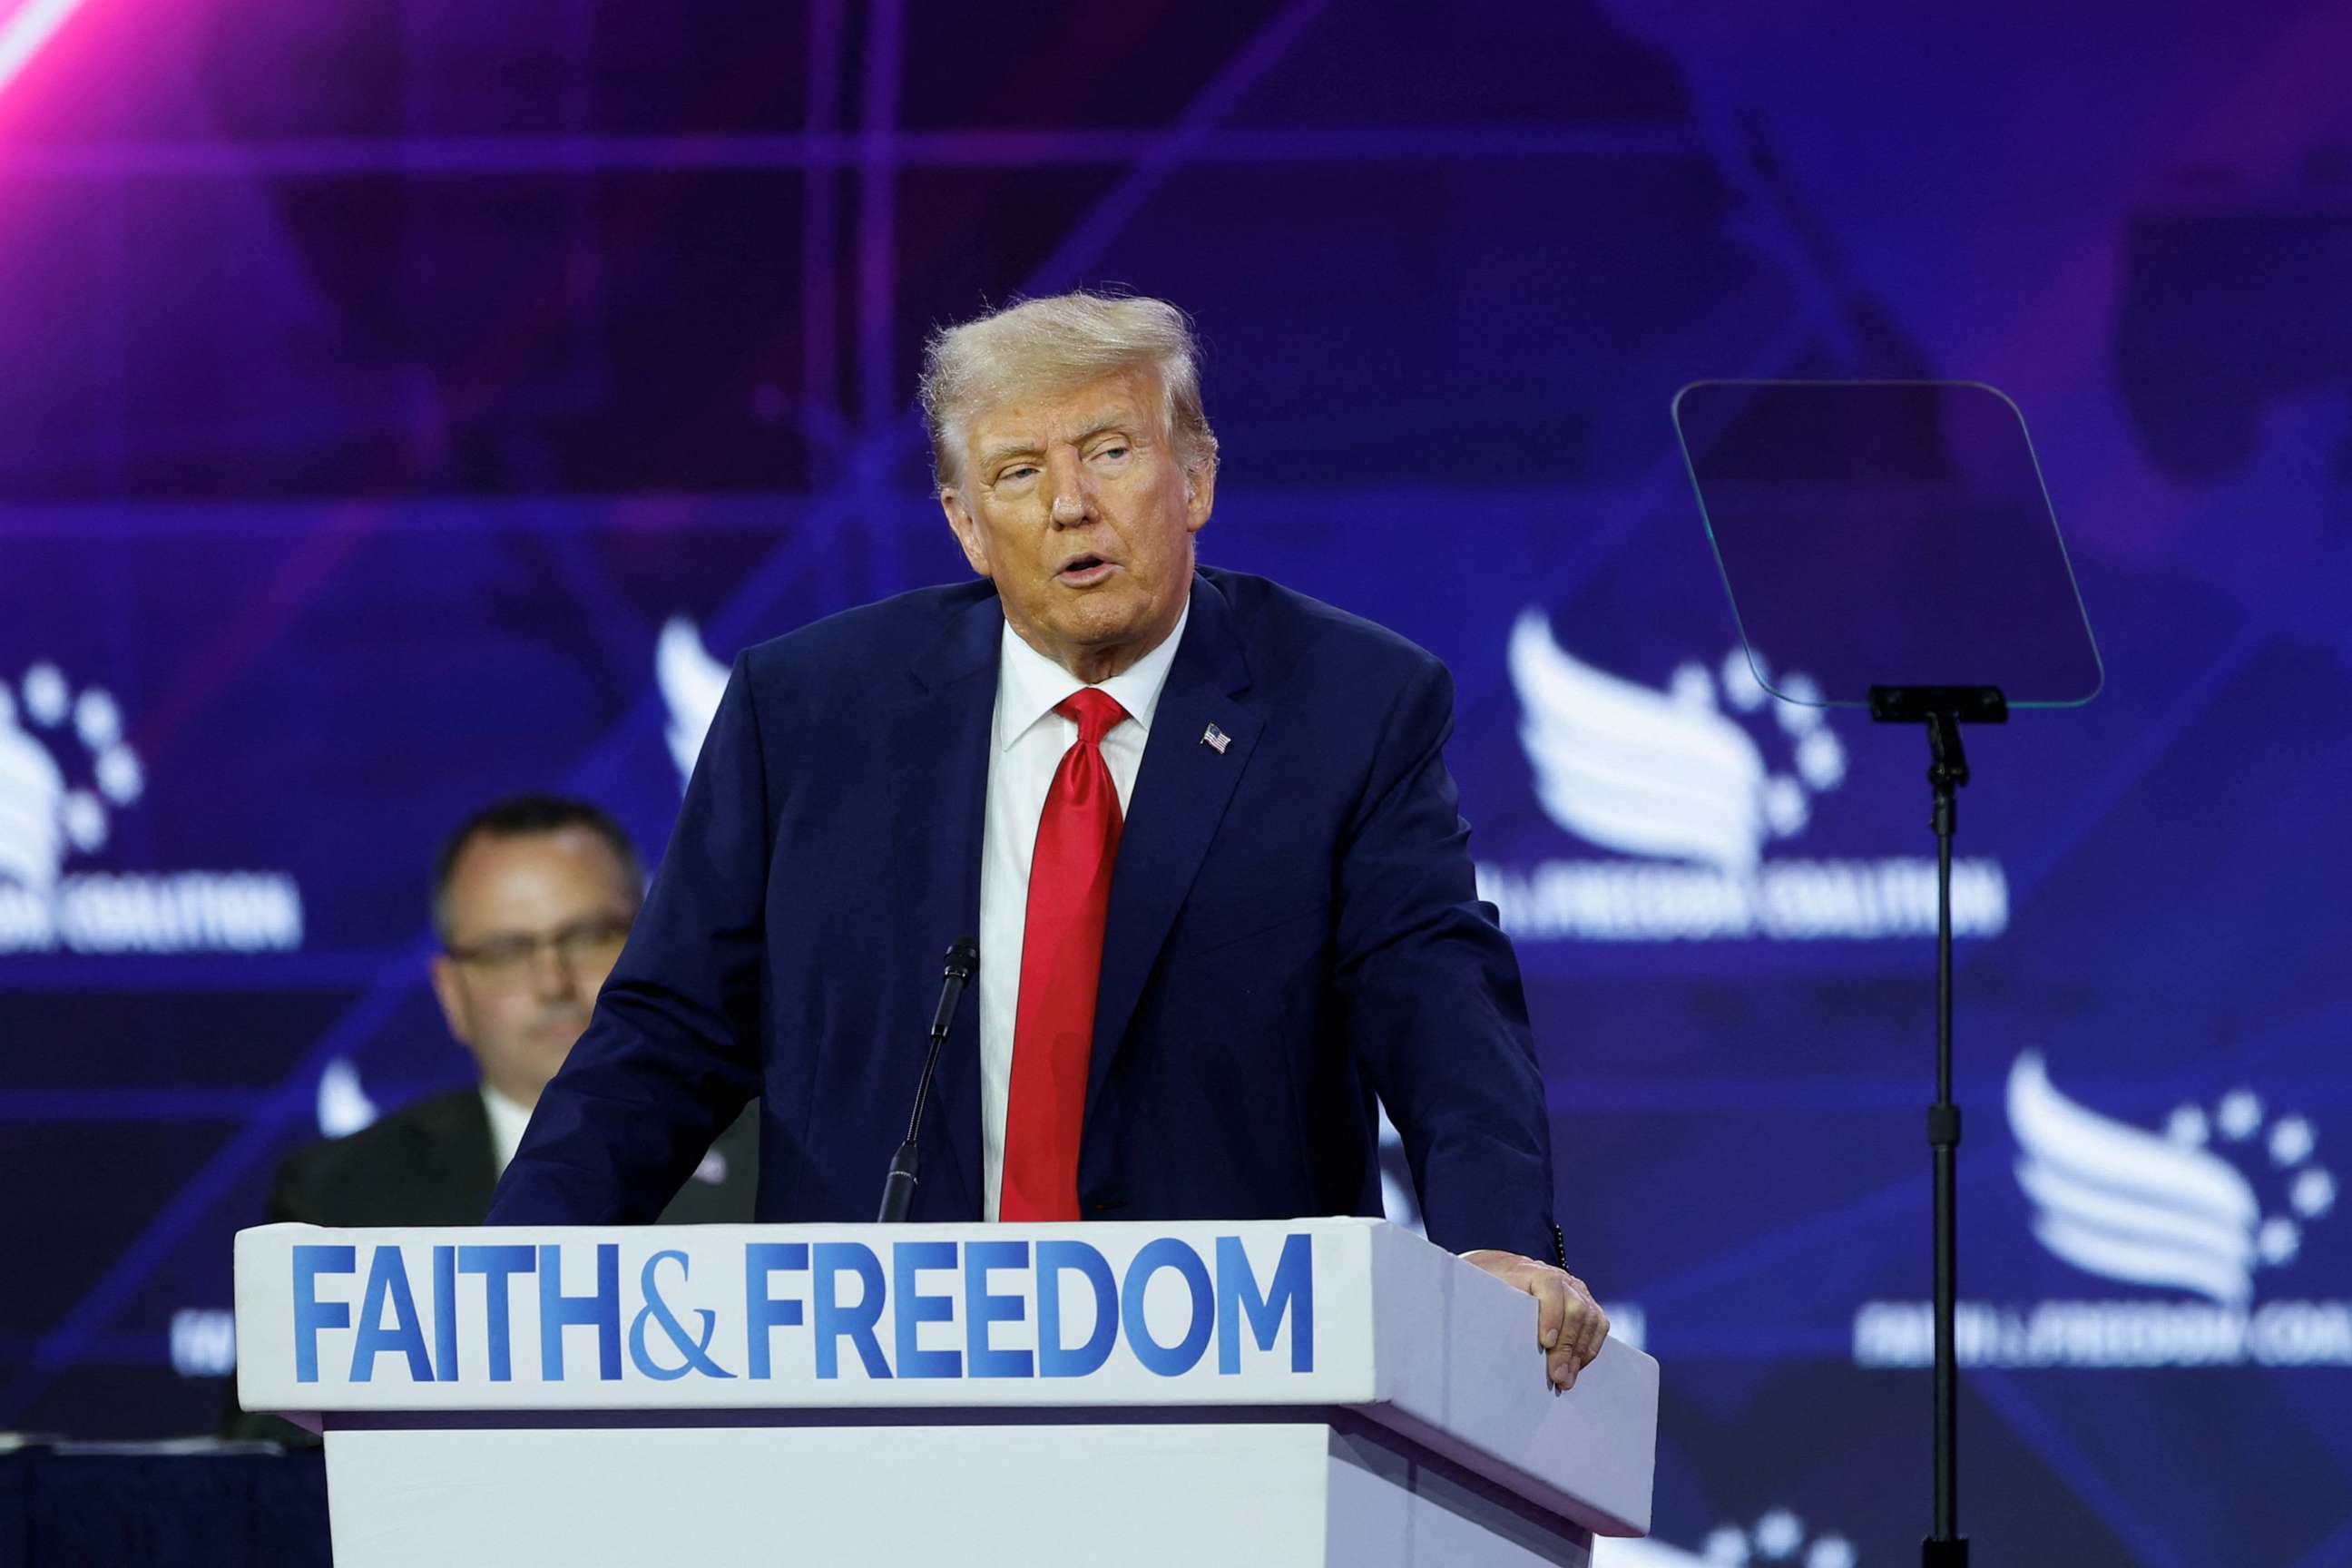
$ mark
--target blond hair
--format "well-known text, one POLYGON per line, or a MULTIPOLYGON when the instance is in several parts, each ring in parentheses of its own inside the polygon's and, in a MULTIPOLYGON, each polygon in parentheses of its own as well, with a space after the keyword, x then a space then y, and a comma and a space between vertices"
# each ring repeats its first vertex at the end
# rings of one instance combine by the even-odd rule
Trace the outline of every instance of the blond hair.
POLYGON ((935 485, 948 489, 959 482, 967 422, 976 410, 1012 396, 1065 390, 1122 371, 1150 369, 1161 388, 1161 426, 1184 468, 1194 472, 1215 468, 1218 443, 1204 415, 1200 390, 1200 345, 1189 318, 1179 308, 1158 299, 1078 291, 1016 302, 968 321, 936 331, 926 345, 919 393, 931 445, 935 485))

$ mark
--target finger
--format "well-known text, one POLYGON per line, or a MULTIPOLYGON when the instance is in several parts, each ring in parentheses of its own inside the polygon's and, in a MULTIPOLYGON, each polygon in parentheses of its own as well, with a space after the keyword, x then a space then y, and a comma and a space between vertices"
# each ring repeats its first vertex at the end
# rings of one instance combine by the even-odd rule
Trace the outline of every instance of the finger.
POLYGON ((1571 1276, 1570 1281, 1580 1307, 1574 1317, 1582 1364, 1588 1364, 1599 1354, 1610 1329, 1607 1316, 1584 1283, 1571 1276))
POLYGON ((1587 1364, 1598 1357, 1606 1342, 1612 1326, 1605 1313, 1596 1303, 1591 1311, 1590 1327, 1589 1341, 1584 1358, 1587 1364))
POLYGON ((1562 1329, 1557 1349, 1573 1353, 1579 1350, 1586 1335, 1591 1306, 1573 1289, 1573 1280, 1565 1276, 1558 1276, 1563 1300, 1563 1315, 1562 1329))
POLYGON ((1555 1269, 1546 1269, 1547 1284, 1559 1291, 1562 1322, 1559 1338, 1547 1351, 1547 1374, 1557 1388, 1563 1391, 1573 1387, 1589 1357, 1582 1349, 1589 1336, 1590 1305, 1574 1291, 1574 1279, 1555 1269))
POLYGON ((1580 1365, 1589 1361, 1598 1349, 1598 1334, 1606 1323, 1597 1303, 1583 1282, 1573 1275, 1554 1271, 1566 1295, 1563 1317, 1563 1329, 1559 1348, 1574 1351, 1580 1356, 1580 1365))
POLYGON ((1570 1308, 1571 1297, 1567 1286, 1567 1277, 1556 1269, 1539 1268, 1524 1281, 1524 1287, 1536 1300, 1538 1306, 1538 1343, 1548 1352, 1565 1347, 1570 1341, 1570 1308))
POLYGON ((1566 1321, 1560 1344, 1548 1353, 1548 1375, 1561 1391, 1573 1387, 1580 1372, 1597 1357, 1608 1330, 1607 1317, 1581 1283, 1571 1276, 1562 1276, 1570 1291, 1565 1310, 1566 1321))

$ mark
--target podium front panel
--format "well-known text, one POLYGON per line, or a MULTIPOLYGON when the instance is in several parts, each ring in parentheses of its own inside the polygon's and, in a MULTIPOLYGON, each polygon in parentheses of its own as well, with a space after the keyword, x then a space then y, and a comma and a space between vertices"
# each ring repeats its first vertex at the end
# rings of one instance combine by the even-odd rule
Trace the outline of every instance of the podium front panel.
POLYGON ((335 1487, 331 1501, 337 1568, 640 1567, 648 1563, 692 1563, 716 1568, 947 1563, 984 1568, 1117 1562, 1126 1568, 1189 1568, 1223 1562, 1285 1568, 1406 1568, 1406 1564, 1585 1565, 1591 1536, 1449 1466, 1431 1464, 1378 1428, 1298 1421, 1087 1421, 1061 1424, 626 1426, 327 1429, 330 1468, 365 1479, 335 1487))

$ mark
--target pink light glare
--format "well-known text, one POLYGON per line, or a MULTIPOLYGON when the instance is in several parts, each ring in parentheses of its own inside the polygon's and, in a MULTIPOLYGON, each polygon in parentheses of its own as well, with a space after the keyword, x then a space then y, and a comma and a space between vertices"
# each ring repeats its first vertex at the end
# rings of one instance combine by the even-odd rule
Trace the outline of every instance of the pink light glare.
POLYGON ((27 0, 12 12, 0 13, 0 91, 4 91, 80 5, 84 0, 27 0))

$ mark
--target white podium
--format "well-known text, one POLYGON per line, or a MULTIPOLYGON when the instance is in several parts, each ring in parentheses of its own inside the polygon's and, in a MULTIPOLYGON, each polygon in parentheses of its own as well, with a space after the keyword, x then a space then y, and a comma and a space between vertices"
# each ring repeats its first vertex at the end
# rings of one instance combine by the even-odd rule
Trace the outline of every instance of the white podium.
POLYGON ((1550 1393, 1535 1343, 1533 1300, 1415 1237, 1374 1220, 1281 1223, 329 1230, 280 1225, 240 1232, 235 1247, 240 1393, 247 1409, 284 1411, 323 1430, 338 1568, 738 1564, 1583 1564, 1593 1535, 1642 1535, 1649 1525, 1657 1401, 1656 1363, 1612 1342, 1567 1394, 1550 1393))

